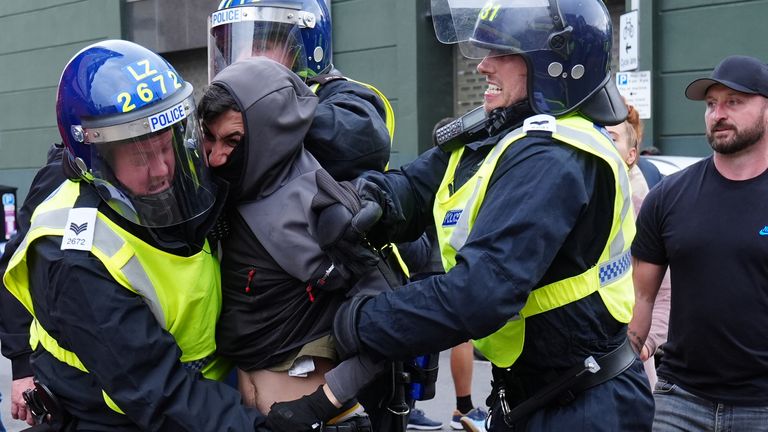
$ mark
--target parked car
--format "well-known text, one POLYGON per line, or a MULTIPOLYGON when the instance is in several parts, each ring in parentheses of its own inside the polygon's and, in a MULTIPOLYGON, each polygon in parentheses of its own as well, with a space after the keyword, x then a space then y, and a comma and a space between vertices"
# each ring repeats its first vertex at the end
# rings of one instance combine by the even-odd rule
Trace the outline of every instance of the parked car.
POLYGON ((643 158, 648 160, 655 165, 663 176, 669 175, 685 168, 701 160, 701 157, 665 155, 644 155, 643 158))

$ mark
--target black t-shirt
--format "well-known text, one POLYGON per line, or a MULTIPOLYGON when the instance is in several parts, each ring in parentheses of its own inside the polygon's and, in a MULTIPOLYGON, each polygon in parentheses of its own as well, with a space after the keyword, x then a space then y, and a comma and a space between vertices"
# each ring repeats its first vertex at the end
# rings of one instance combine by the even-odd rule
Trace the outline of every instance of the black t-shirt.
POLYGON ((747 405, 768 405, 768 199, 768 171, 752 179, 741 181, 732 181, 725 178, 716 170, 712 158, 707 158, 684 171, 667 178, 648 194, 640 211, 637 234, 631 252, 638 259, 655 264, 668 264, 671 272, 671 306, 668 337, 663 360, 658 370, 659 376, 679 385, 692 393, 716 402, 747 405))

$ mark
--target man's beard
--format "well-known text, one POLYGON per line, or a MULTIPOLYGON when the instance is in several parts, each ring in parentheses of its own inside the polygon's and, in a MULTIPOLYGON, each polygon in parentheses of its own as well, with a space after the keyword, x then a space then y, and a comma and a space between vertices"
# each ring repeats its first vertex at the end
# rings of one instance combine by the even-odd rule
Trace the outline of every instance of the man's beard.
POLYGON ((711 147, 715 152, 726 155, 734 154, 753 146, 762 139, 765 133, 765 124, 761 121, 757 122, 754 126, 740 130, 731 124, 720 121, 707 131, 707 138, 711 147), (712 131, 716 128, 725 125, 730 126, 733 134, 730 138, 724 139, 716 139, 712 131))

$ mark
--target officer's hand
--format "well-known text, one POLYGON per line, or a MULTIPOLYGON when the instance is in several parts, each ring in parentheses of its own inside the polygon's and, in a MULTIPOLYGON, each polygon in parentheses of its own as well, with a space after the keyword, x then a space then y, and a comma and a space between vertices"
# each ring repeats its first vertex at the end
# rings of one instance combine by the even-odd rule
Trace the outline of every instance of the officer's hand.
POLYGON ((365 234, 375 223, 381 215, 381 209, 374 203, 367 202, 358 213, 353 214, 341 204, 335 204, 327 208, 320 213, 317 220, 318 242, 320 247, 329 257, 344 278, 356 280, 376 266, 379 258, 365 238, 365 234))
POLYGON ((272 405, 266 420, 267 425, 273 432, 299 432, 318 431, 322 430, 324 422, 334 417, 339 410, 326 396, 323 390, 323 386, 319 386, 317 390, 311 394, 296 400, 285 402, 277 402, 272 405))
POLYGON ((382 208, 374 198, 361 198, 354 185, 348 182, 337 183, 325 170, 318 170, 316 176, 318 191, 312 202, 312 209, 318 215, 316 229, 318 244, 328 255, 345 278, 359 278, 377 264, 378 256, 372 249, 366 238, 367 232, 378 222, 382 215, 382 208))
POLYGON ((35 388, 34 377, 30 376, 30 377, 21 378, 13 381, 11 391, 11 415, 13 419, 24 421, 30 425, 34 425, 35 422, 31 412, 27 407, 23 397, 24 391, 35 388))

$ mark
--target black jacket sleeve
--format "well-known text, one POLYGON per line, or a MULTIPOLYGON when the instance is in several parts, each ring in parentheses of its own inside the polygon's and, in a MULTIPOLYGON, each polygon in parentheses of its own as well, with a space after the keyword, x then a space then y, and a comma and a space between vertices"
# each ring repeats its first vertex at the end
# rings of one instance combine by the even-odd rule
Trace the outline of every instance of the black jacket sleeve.
POLYGON ((440 185, 449 161, 450 155, 438 148, 432 148, 421 155, 414 161, 398 170, 389 170, 386 174, 370 171, 364 173, 361 177, 375 184, 378 188, 386 193, 387 198, 391 201, 391 205, 385 205, 384 214, 381 220, 369 234, 369 239, 376 245, 392 242, 398 243, 415 241, 425 232, 426 228, 434 224, 432 211, 436 192, 440 185))
MULTIPOLYGON (((589 157, 576 150, 548 139, 533 140, 529 138, 518 142, 505 153, 495 171, 467 242, 458 252, 456 266, 446 273, 409 284, 396 291, 379 295, 364 304, 360 311, 358 331, 363 345, 387 357, 404 358, 423 353, 443 350, 469 339, 475 339, 489 335, 522 309, 530 292, 542 279, 589 202, 593 184, 584 169, 589 157)), ((406 182, 387 178, 378 182, 395 200, 407 216, 422 213, 416 210, 423 206, 431 211, 432 203, 427 194, 419 193, 440 168, 422 164, 418 161, 403 170, 402 176, 410 180, 406 182)))
MULTIPOLYGON (((44 238, 35 242, 30 261, 36 314, 43 325, 61 346, 77 354, 89 373, 69 382, 62 378, 65 373, 52 377, 44 373, 38 374, 37 363, 46 359, 33 357, 36 373, 67 404, 67 409, 77 417, 99 424, 98 415, 108 417, 113 414, 101 403, 101 415, 94 408, 80 404, 90 393, 92 401, 100 398, 102 388, 142 431, 251 431, 264 420, 257 411, 242 406, 239 392, 223 383, 204 379, 197 373, 185 369, 180 362, 181 353, 172 335, 161 327, 141 297, 125 289, 114 281, 98 259, 86 252, 65 251, 62 255, 54 238, 44 238)), ((47 357, 52 362, 63 368, 70 368, 47 357)))
POLYGON ((359 84, 344 80, 334 80, 320 87, 317 93, 319 100, 314 119, 305 139, 305 147, 337 181, 350 180, 367 170, 383 171, 389 159, 391 142, 385 121, 386 115, 383 103, 373 92, 359 84))
POLYGON ((3 356, 11 360, 12 366, 12 375, 14 380, 33 375, 29 363, 29 358, 31 351, 29 344, 29 326, 31 322, 31 316, 21 304, 5 287, 1 280, 10 259, 29 230, 31 216, 37 206, 65 180, 61 164, 62 147, 54 144, 49 151, 46 165, 38 171, 34 178, 24 203, 17 213, 17 234, 6 244, 4 253, 0 259, 0 311, 0 341, 3 356))

